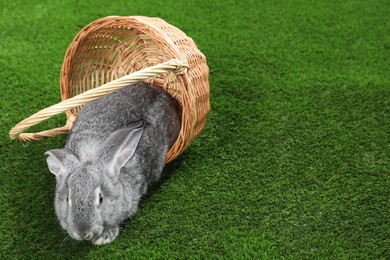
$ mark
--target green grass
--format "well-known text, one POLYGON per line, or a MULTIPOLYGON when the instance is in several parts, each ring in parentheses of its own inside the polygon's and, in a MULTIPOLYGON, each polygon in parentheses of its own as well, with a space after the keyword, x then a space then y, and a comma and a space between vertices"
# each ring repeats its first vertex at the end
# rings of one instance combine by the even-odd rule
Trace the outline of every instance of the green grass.
MULTIPOLYGON (((189 1, 72 1, 2 0, 0 6, 0 256, 22 258, 147 258, 245 258, 390 259, 389 203, 390 99, 390 4, 387 0, 309 1, 298 0, 286 1, 189 1), (60 100, 59 73, 67 46, 81 28, 94 20, 108 15, 134 15, 157 16, 178 27, 192 37, 207 58, 210 69, 211 103, 212 107, 205 130, 193 144, 178 159, 167 166, 165 179, 144 199, 137 215, 124 223, 118 238, 114 243, 100 247, 72 240, 61 230, 53 209, 55 181, 46 166, 44 151, 64 146, 65 136, 32 143, 11 142, 7 135, 12 126, 29 115, 60 100)), ((44 127, 61 126, 64 116, 46 122, 44 127)))

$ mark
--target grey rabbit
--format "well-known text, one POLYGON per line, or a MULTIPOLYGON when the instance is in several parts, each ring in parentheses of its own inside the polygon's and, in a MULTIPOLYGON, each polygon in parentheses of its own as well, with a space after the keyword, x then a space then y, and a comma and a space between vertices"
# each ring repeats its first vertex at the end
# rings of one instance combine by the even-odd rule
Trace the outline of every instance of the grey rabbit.
POLYGON ((48 168, 56 177, 55 211, 61 225, 71 237, 77 240, 88 240, 97 245, 110 243, 118 236, 119 226, 123 221, 136 213, 140 199, 147 191, 148 186, 160 178, 167 153, 178 137, 181 126, 181 112, 178 104, 166 91, 145 83, 137 83, 87 104, 80 112, 63 149, 56 149, 46 152, 48 168))

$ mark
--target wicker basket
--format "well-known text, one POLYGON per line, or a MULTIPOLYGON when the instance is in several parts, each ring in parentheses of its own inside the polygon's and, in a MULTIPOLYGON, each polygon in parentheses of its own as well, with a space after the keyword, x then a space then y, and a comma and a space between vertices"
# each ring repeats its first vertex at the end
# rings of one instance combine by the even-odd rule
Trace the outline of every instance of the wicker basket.
POLYGON ((62 102, 42 110, 19 123, 10 132, 10 138, 25 141, 36 140, 68 133, 72 126, 82 105, 93 100, 137 82, 144 81, 164 89, 168 92, 180 103, 182 110, 182 127, 178 139, 167 155, 166 162, 173 160, 188 146, 204 128, 206 117, 210 109, 209 98, 208 68, 205 57, 197 48, 193 40, 180 30, 161 19, 137 16, 123 17, 111 16, 94 21, 79 32, 67 50, 61 72, 60 81, 62 102), (62 112, 66 112, 67 118, 66 126, 37 133, 21 133, 35 124, 62 112))

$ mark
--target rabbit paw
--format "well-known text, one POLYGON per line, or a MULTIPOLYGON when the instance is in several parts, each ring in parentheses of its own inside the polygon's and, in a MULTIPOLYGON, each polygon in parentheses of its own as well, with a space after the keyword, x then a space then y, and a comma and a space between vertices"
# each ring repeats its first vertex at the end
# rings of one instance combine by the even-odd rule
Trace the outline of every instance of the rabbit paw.
POLYGON ((118 236, 119 232, 119 226, 113 228, 107 229, 104 230, 101 236, 94 240, 92 240, 92 244, 96 245, 100 245, 107 244, 111 242, 118 236))

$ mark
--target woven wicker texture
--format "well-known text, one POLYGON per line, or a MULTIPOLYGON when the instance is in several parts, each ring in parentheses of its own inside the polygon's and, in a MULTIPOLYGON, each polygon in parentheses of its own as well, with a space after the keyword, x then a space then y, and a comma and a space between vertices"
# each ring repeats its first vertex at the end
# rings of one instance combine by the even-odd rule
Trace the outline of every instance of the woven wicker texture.
POLYGON ((193 40, 180 30, 161 19, 137 16, 124 17, 110 16, 95 21, 83 28, 76 36, 66 52, 61 72, 60 81, 62 102, 42 110, 21 122, 10 131, 10 139, 17 139, 25 141, 36 140, 69 132, 72 125, 83 104, 136 82, 143 81, 150 83, 167 91, 178 101, 182 109, 182 127, 178 139, 167 155, 166 163, 177 157, 184 149, 188 147, 204 127, 207 114, 210 110, 209 97, 208 68, 205 57, 197 48, 193 40), (67 115, 67 124, 63 127, 38 133, 21 133, 26 129, 54 115, 65 111, 67 115))

